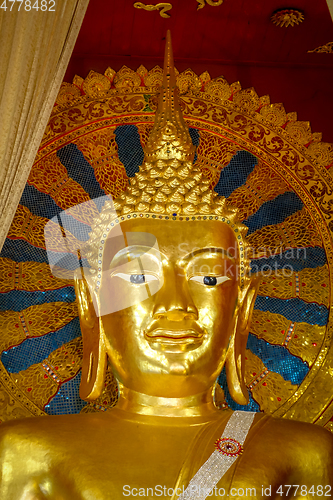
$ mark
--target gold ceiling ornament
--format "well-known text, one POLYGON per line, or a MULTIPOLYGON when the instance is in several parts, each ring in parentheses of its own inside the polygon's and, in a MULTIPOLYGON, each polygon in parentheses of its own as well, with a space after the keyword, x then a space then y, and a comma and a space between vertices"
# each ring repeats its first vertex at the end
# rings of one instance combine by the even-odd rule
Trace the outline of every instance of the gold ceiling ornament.
POLYGON ((170 3, 159 3, 155 5, 148 5, 144 4, 141 2, 134 2, 134 7, 138 9, 143 9, 147 11, 151 11, 158 10, 160 14, 161 17, 166 18, 170 18, 170 14, 166 12, 172 9, 172 4, 170 3))
POLYGON ((276 26, 282 27, 286 27, 298 25, 304 20, 304 15, 302 11, 294 9, 283 9, 277 11, 272 15, 271 20, 276 26))
POLYGON ((196 1, 200 4, 197 6, 197 10, 199 10, 206 6, 205 1, 206 1, 207 4, 211 6, 217 6, 222 5, 223 1, 223 0, 198 0, 196 1))
POLYGON ((309 50, 306 52, 311 53, 333 53, 333 42, 328 42, 327 44, 320 46, 313 50, 309 50))

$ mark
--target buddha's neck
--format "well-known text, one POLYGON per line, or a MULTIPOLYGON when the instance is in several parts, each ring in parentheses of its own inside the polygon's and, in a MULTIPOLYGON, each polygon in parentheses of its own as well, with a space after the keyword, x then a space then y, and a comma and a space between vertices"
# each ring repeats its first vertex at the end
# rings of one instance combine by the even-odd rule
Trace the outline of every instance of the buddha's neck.
POLYGON ((123 386, 119 386, 119 398, 117 404, 117 409, 123 410, 129 412, 143 415, 175 417, 209 417, 215 415, 219 410, 215 407, 213 399, 213 392, 212 388, 206 392, 191 396, 176 398, 168 398, 152 396, 129 389, 123 386))

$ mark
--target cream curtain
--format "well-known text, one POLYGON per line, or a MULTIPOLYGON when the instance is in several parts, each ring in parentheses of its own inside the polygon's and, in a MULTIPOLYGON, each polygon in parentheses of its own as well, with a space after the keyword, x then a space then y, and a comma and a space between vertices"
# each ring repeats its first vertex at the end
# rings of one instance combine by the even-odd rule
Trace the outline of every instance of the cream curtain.
POLYGON ((333 21, 333 0, 327 0, 327 4, 331 14, 332 19, 333 21))
MULTIPOLYGON (((47 10, 27 10, 35 1, 11 2, 7 0, 7 10, 1 9, 0 18, 0 250, 3 245, 35 157, 60 86, 82 22, 89 0, 66 0, 44 1, 43 6, 47 5, 47 10), (49 10, 54 5, 55 12, 49 10)), ((38 5, 43 3, 39 0, 38 5)))

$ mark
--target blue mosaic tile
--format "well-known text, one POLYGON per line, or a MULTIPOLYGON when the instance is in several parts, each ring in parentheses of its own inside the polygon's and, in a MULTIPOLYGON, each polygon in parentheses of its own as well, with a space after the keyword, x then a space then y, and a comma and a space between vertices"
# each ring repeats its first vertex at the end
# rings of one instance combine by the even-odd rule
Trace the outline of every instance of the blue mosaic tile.
POLYGON ((50 195, 43 193, 39 191, 33 186, 26 184, 23 193, 21 197, 20 204, 25 206, 34 214, 41 217, 48 218, 52 218, 63 210, 58 206, 50 195))
POLYGON ((251 261, 251 272, 254 273, 259 272, 264 268, 265 271, 271 270, 273 271, 284 268, 298 272, 306 268, 314 268, 324 266, 327 262, 325 250, 319 247, 310 247, 306 248, 302 248, 290 249, 280 254, 264 259, 256 259, 251 261))
POLYGON ((64 228, 64 229, 72 234, 79 240, 83 243, 88 240, 91 230, 91 226, 79 221, 64 211, 55 217, 50 220, 54 223, 64 228))
POLYGON ((249 349, 262 360, 267 369, 273 372, 280 374, 286 381, 290 381, 293 385, 300 385, 309 371, 308 364, 299 358, 290 354, 286 348, 282 346, 272 345, 262 339, 257 338, 255 335, 250 334, 247 343, 247 348, 249 349))
MULTIPOLYGON (((52 271, 54 275, 61 278, 60 274, 59 277, 57 271, 52 266, 57 266, 63 269, 71 270, 75 271, 76 269, 80 267, 78 256, 69 253, 57 252, 52 252, 50 251, 47 253, 48 257, 48 262, 51 267, 52 271)), ((86 267, 90 267, 90 265, 86 259, 82 259, 82 266, 86 267)), ((67 279, 73 279, 74 274, 70 277, 67 279)))
POLYGON ((298 298, 288 299, 285 300, 271 297, 257 296, 254 308, 265 312, 270 311, 274 313, 282 315, 292 322, 303 322, 314 325, 324 326, 327 324, 329 312, 325 306, 314 303, 307 303, 298 298))
POLYGON ((93 168, 85 158, 82 152, 78 149, 77 145, 71 143, 58 150, 57 155, 61 162, 66 167, 69 177, 70 177, 83 187, 83 188, 89 195, 92 200, 94 200, 100 212, 101 207, 98 204, 98 199, 105 197, 105 192, 101 188, 95 177, 93 168))
POLYGON ((28 338, 21 343, 20 345, 13 347, 7 351, 3 351, 0 359, 9 373, 17 373, 28 368, 33 364, 40 363, 49 356, 52 352, 66 343, 82 335, 81 334, 79 319, 78 316, 65 326, 57 331, 49 333, 41 337, 33 338, 28 338))
POLYGON ((218 194, 227 198, 231 195, 233 191, 245 183, 248 176, 253 170, 258 161, 256 157, 247 151, 242 150, 237 152, 226 167, 221 171, 220 178, 214 189, 218 194))
MULTIPOLYGON (((198 129, 193 128, 189 128, 189 132, 192 142, 194 146, 198 147, 200 143, 200 134, 198 129)), ((197 153, 195 153, 193 163, 196 163, 197 159, 197 153)))
POLYGON ((6 293, 0 293, 0 311, 12 310, 13 311, 19 312, 33 305, 37 305, 45 303, 60 302, 64 302, 69 303, 75 301, 75 294, 74 287, 65 287, 60 289, 42 292, 38 291, 34 292, 30 292, 14 290, 6 293))
POLYGON ((16 262, 20 262, 31 261, 42 263, 47 263, 48 259, 46 250, 36 247, 27 242, 23 240, 12 240, 6 237, 3 247, 1 251, 0 256, 4 258, 8 258, 16 262))
POLYGON ((57 393, 44 408, 45 412, 50 415, 73 414, 79 413, 85 407, 87 403, 80 398, 79 393, 79 388, 81 377, 82 372, 80 370, 77 375, 72 379, 67 382, 63 383, 57 393))
POLYGON ((116 140, 118 147, 118 157, 124 166, 128 177, 133 177, 139 170, 139 166, 143 164, 144 154, 140 140, 140 136, 137 127, 133 125, 124 125, 116 127, 115 132, 116 140))
POLYGON ((289 216, 295 213, 303 208, 303 204, 299 197, 293 192, 286 192, 267 202, 262 205, 255 214, 251 215, 243 224, 249 228, 247 235, 249 235, 255 231, 265 226, 270 225, 278 224, 284 221, 289 216))

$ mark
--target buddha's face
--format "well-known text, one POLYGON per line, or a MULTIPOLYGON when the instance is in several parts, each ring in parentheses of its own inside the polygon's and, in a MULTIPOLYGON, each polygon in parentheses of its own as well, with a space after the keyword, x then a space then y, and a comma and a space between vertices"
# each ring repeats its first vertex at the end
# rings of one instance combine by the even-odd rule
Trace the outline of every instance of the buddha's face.
POLYGON ((166 221, 139 219, 126 220, 116 232, 112 231, 106 244, 103 260, 103 276, 99 295, 101 319, 107 341, 107 351, 117 379, 126 387, 150 395, 164 397, 181 397, 206 391, 213 384, 223 366, 230 338, 233 332, 238 304, 239 284, 237 243, 233 230, 226 224, 215 221, 166 221))

